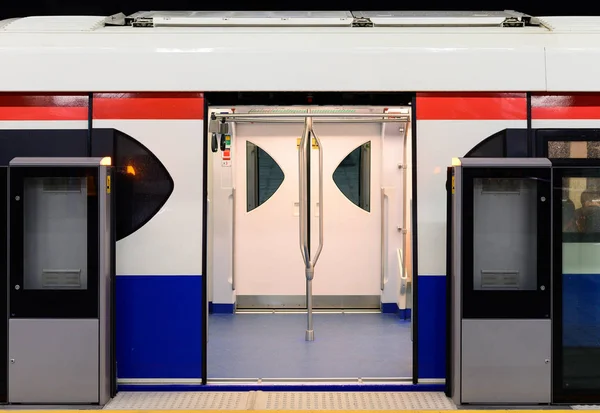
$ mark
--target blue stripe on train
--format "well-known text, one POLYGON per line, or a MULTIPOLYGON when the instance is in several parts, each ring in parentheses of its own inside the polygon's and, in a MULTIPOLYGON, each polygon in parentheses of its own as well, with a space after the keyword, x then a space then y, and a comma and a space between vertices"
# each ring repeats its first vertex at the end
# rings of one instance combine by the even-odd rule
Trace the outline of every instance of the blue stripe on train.
POLYGON ((442 275, 419 275, 418 282, 418 373, 419 379, 445 378, 446 348, 446 277, 442 275))
POLYGON ((119 378, 201 378, 202 322, 202 276, 139 276, 116 276, 116 339, 117 373, 119 378))
POLYGON ((563 277, 563 345, 570 347, 600 347, 600 274, 565 274, 563 277))

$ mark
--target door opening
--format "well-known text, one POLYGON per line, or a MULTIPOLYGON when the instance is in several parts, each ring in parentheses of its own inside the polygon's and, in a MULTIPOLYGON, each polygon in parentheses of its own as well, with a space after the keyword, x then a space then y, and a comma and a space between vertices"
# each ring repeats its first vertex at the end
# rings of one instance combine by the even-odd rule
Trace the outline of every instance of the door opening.
POLYGON ((412 191, 410 175, 410 107, 356 106, 224 106, 208 108, 212 119, 208 134, 209 160, 208 262, 209 332, 208 376, 209 380, 277 380, 293 378, 308 380, 354 380, 367 377, 377 379, 411 379, 412 348, 408 313, 411 305, 410 199, 412 191), (240 346, 240 357, 220 357, 217 353, 223 349, 219 338, 229 334, 240 346), (365 359, 358 348, 370 340, 383 346, 374 360, 353 364, 350 360, 365 359), (384 343, 386 334, 404 350, 400 354, 392 354, 384 343), (312 339, 312 327, 306 324, 311 308, 315 313, 315 343, 306 343, 303 338, 312 339), (288 347, 293 354, 279 363, 273 359, 273 352, 287 353, 288 347), (260 351, 270 358, 269 365, 259 365, 260 351), (291 346, 314 345, 295 352, 286 339, 294 342, 291 346), (340 354, 340 347, 357 354, 340 354), (242 356, 243 351, 253 351, 254 355, 242 356), (314 269, 314 279, 306 281, 314 269), (269 349, 273 343, 280 350, 269 349), (307 284, 312 293, 307 296, 307 284))

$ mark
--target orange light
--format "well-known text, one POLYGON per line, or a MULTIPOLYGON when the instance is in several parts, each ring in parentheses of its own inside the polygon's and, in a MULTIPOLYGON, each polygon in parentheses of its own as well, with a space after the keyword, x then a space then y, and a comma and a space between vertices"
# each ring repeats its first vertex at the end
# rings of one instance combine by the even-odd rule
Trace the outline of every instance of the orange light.
POLYGON ((126 169, 126 173, 129 174, 134 175, 135 177, 136 173, 134 167, 131 165, 127 165, 126 169))
POLYGON ((101 159, 100 164, 102 166, 111 166, 112 162, 111 157, 105 157, 101 159))

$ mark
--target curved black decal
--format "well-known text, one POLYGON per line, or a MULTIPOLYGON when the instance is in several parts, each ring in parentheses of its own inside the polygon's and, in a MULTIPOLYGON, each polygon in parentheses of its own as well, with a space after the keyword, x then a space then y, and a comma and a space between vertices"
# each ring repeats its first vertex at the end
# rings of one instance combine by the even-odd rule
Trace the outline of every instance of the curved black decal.
POLYGON ((117 240, 123 239, 141 228, 160 211, 174 190, 174 182, 166 168, 152 152, 137 140, 115 129, 114 140, 114 149, 113 160, 115 168, 116 228, 116 236, 117 240))

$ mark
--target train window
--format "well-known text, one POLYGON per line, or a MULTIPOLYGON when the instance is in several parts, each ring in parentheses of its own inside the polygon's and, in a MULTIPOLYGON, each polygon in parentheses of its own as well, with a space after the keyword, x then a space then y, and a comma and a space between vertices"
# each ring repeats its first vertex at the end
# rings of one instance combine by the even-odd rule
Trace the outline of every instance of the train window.
POLYGON ((600 141, 549 141, 547 150, 549 158, 562 159, 600 159, 600 141))
POLYGON ((246 150, 247 204, 247 211, 250 212, 266 202, 277 190, 281 185, 284 179, 284 174, 282 170, 273 158, 259 146, 247 141, 246 150))
POLYGON ((115 131, 115 183, 118 193, 116 197, 116 208, 119 212, 116 216, 116 234, 117 240, 122 239, 136 231, 148 222, 164 205, 174 189, 174 182, 165 167, 152 152, 137 141, 119 131, 115 131))
POLYGON ((537 221, 537 181, 531 178, 475 178, 473 196, 473 258, 473 284, 475 290, 537 290, 537 221), (503 254, 497 253, 504 250, 503 254))
POLYGON ((32 177, 24 179, 23 214, 24 237, 23 244, 23 289, 28 290, 87 290, 87 271, 88 267, 87 250, 87 217, 88 189, 94 191, 94 188, 89 188, 85 177, 55 177, 49 178, 32 177))
POLYGON ((364 210, 370 212, 370 196, 371 162, 371 143, 370 141, 358 147, 345 157, 333 173, 333 179, 340 191, 353 203, 364 210))
POLYGON ((569 242, 586 241, 586 238, 597 238, 596 234, 600 234, 600 178, 596 177, 564 177, 562 181, 563 194, 562 199, 562 219, 563 241, 569 242))

